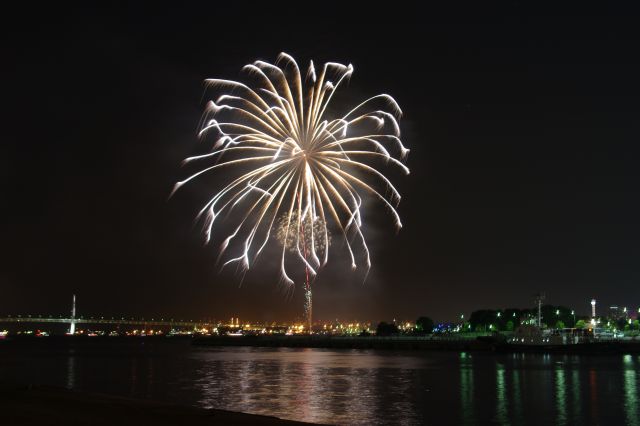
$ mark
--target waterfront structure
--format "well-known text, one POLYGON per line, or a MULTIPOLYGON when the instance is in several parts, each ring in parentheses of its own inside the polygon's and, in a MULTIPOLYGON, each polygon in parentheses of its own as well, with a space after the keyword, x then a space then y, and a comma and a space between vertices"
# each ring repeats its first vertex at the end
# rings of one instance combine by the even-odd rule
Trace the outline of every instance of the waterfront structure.
MULTIPOLYGON (((16 316, 0 317, 0 323, 38 323, 43 324, 48 323, 69 324, 67 335, 76 335, 76 324, 106 325, 127 326, 140 326, 144 329, 151 327, 168 327, 172 329, 179 328, 186 328, 194 330, 203 329, 211 330, 217 325, 210 321, 187 321, 181 320, 177 321, 173 319, 168 320, 162 319, 158 321, 153 319, 150 320, 129 318, 128 320, 123 317, 119 319, 111 317, 110 319, 102 317, 98 318, 91 317, 87 318, 77 315, 76 299, 76 295, 73 294, 72 301, 72 305, 69 318, 46 316, 18 315, 16 316)), ((236 325, 239 320, 236 317, 236 325)), ((80 333, 84 332, 81 329, 80 333)))
POLYGON ((70 322, 69 332, 70 336, 75 334, 76 316, 76 296, 77 295, 73 294, 72 305, 71 315, 70 322))
POLYGON ((608 318, 612 320, 617 321, 621 319, 627 319, 628 317, 628 311, 626 307, 621 308, 617 306, 610 306, 609 311, 608 318))
POLYGON ((538 328, 542 328, 542 302, 544 301, 545 297, 544 293, 539 293, 536 297, 538 312, 537 324, 538 328))

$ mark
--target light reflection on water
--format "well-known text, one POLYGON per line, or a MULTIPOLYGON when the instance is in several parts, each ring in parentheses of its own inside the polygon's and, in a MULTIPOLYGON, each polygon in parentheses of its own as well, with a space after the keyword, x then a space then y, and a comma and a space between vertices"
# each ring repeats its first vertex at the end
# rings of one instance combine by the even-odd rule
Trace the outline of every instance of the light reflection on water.
POLYGON ((567 425, 588 420, 583 424, 597 424, 617 418, 633 425, 638 426, 637 381, 636 364, 628 355, 624 360, 623 378, 625 394, 624 417, 618 411, 619 400, 614 393, 601 393, 592 387, 615 387, 615 373, 620 367, 620 357, 601 357, 473 354, 464 352, 456 355, 449 353, 401 353, 366 351, 292 350, 274 350, 240 349, 239 353, 216 350, 201 351, 193 356, 206 361, 197 384, 202 390, 202 399, 198 402, 205 407, 226 408, 308 421, 359 424, 475 424, 488 422, 501 425, 513 425, 542 423, 567 425), (580 388, 581 376, 586 377, 586 389, 580 388), (244 396, 238 399, 234 389, 244 396), (580 396, 586 393, 587 401, 580 396), (457 369, 459 374, 451 375, 457 369))
POLYGON ((555 391, 556 395, 556 413, 557 411, 556 425, 563 426, 567 424, 567 404, 565 392, 566 387, 565 380, 565 373, 564 366, 560 365, 556 366, 555 374, 556 372, 556 387, 555 391))
MULTIPOLYGON (((410 424, 418 422, 411 398, 407 398, 419 384, 415 383, 415 371, 429 365, 429 360, 408 356, 378 357, 353 351, 349 352, 321 351, 316 350, 248 351, 241 349, 239 353, 231 353, 225 350, 198 351, 193 357, 204 362, 197 372, 198 378, 193 385, 202 391, 197 405, 208 408, 221 408, 305 420, 311 422, 326 422, 345 421, 372 424, 393 418, 395 422, 410 424), (358 413, 358 419, 351 419, 352 413, 358 413)), ((425 382, 423 390, 427 393, 431 391, 425 382)))
POLYGON ((580 385, 580 371, 577 369, 573 369, 571 373, 572 379, 572 387, 571 391, 572 397, 572 416, 575 421, 580 420, 581 413, 578 409, 580 402, 581 398, 580 394, 581 390, 580 385))
MULTIPOLYGON (((522 372, 519 370, 512 370, 513 380, 513 412, 512 416, 515 424, 523 424, 522 406, 521 385, 521 376, 522 372)), ((514 355, 515 357, 520 355, 514 355)))
POLYGON ((71 352, 67 359, 67 365, 66 386, 64 386, 68 389, 73 389, 75 386, 75 380, 76 372, 75 365, 76 359, 71 352))
POLYGON ((116 346, 104 345, 95 347, 88 343, 71 347, 20 347, 0 352, 0 382, 34 383, 214 408, 242 411, 311 422, 338 424, 425 424, 438 425, 461 424, 534 425, 538 424, 583 425, 625 424, 639 426, 640 356, 563 356, 485 353, 364 351, 348 350, 232 348, 193 348, 187 343, 116 346))
MULTIPOLYGON (((638 416, 638 393, 637 389, 638 379, 637 366, 638 362, 634 363, 633 359, 631 355, 624 355, 624 367, 623 371, 624 377, 624 386, 625 404, 624 402, 627 424, 630 426, 636 426, 640 425, 640 420, 638 416)), ((640 362, 640 357, 636 360, 640 362)))
POLYGON ((496 388, 497 392, 496 405, 496 419, 498 424, 508 424, 508 416, 506 396, 505 371, 504 364, 498 363, 496 370, 496 388))
POLYGON ((461 410, 462 414, 462 420, 464 424, 475 424, 474 413, 474 397, 473 370, 470 355, 464 352, 460 353, 460 372, 461 376, 460 381, 461 410))

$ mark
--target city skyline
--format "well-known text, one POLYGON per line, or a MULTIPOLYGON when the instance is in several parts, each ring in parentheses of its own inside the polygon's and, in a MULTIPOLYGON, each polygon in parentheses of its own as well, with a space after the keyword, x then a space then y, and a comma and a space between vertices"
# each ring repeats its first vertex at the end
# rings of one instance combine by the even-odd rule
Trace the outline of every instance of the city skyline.
MULTIPOLYGON (((42 319, 43 323, 67 321, 71 324, 74 318, 81 319, 83 323, 92 324, 101 324, 132 323, 136 324, 148 323, 152 325, 175 323, 182 327, 186 324, 206 324, 223 323, 228 319, 212 313, 201 317, 172 317, 163 315, 159 313, 149 316, 141 316, 130 313, 120 313, 116 315, 103 315, 99 313, 78 311, 76 304, 76 297, 74 293, 71 308, 67 313, 49 312, 31 313, 10 311, 0 312, 0 320, 4 318, 14 322, 24 319, 26 323, 36 323, 38 319, 42 319)), ((633 318, 640 319, 640 303, 628 305, 607 305, 596 308, 597 299, 585 299, 588 304, 588 310, 582 311, 579 307, 559 305, 552 303, 545 303, 540 306, 562 307, 569 310, 574 318, 586 319, 591 318, 633 318)), ((469 312, 462 312, 452 313, 445 318, 433 318, 437 323, 449 323, 466 322, 474 312, 486 310, 502 312, 514 309, 535 312, 537 308, 535 303, 530 306, 504 306, 478 307, 469 312)), ((378 322, 388 321, 404 323, 416 319, 407 316, 401 312, 391 318, 363 318, 355 316, 340 318, 315 318, 313 324, 325 324, 333 322, 359 322, 372 324, 378 322)), ((258 320, 249 316, 240 321, 240 317, 235 315, 231 316, 231 324, 235 322, 255 324, 297 324, 305 321, 304 314, 300 314, 295 317, 289 318, 275 318, 258 320)))

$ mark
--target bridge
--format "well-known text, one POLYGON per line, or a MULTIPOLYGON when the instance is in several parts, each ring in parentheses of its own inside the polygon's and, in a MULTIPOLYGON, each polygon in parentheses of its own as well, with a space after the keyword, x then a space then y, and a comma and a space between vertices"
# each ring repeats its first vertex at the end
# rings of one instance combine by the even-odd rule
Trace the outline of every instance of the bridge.
POLYGON ((209 321, 191 321, 168 319, 169 320, 162 319, 128 318, 122 317, 118 318, 112 317, 108 318, 102 317, 92 317, 86 318, 82 316, 76 317, 76 299, 74 294, 71 314, 69 317, 55 316, 51 315, 47 316, 37 315, 23 315, 0 317, 0 324, 15 323, 48 323, 69 324, 69 334, 75 334, 75 325, 80 324, 105 325, 120 325, 150 327, 192 328, 209 328, 215 325, 209 321))
POLYGON ((0 317, 0 323, 46 323, 83 324, 92 324, 129 325, 179 327, 200 328, 213 326, 213 322, 201 321, 159 320, 152 319, 148 320, 130 318, 132 319, 98 318, 68 318, 48 316, 10 316, 6 317, 0 317))

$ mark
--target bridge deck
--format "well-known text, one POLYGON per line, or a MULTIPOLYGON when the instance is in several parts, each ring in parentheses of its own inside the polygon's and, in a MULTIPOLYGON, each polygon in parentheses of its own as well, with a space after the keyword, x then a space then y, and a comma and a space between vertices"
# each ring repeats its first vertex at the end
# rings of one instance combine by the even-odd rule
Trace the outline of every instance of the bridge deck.
POLYGON ((176 321, 133 319, 77 318, 36 317, 8 317, 0 318, 0 324, 5 323, 51 323, 70 324, 73 322, 76 324, 93 324, 132 325, 155 326, 180 327, 195 327, 200 328, 213 326, 214 324, 208 322, 176 321))

